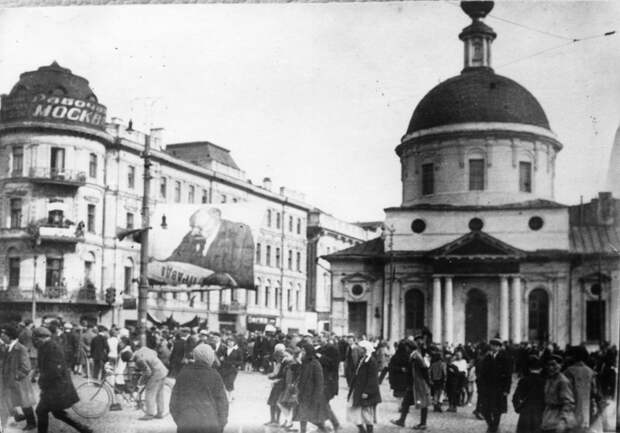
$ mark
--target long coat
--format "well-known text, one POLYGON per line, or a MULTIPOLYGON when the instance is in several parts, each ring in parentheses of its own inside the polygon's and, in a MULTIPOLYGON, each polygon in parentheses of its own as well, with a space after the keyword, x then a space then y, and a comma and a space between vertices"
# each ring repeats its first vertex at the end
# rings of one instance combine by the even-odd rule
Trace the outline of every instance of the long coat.
POLYGON ((367 361, 364 359, 360 359, 351 383, 347 400, 352 399, 352 405, 355 407, 361 407, 375 406, 382 401, 379 388, 378 379, 378 367, 377 362, 373 356, 367 361), (362 394, 367 394, 367 398, 362 398, 362 394))
POLYGON ((403 397, 407 391, 412 385, 410 380, 411 376, 411 366, 408 353, 404 345, 401 345, 397 350, 390 360, 388 367, 390 388, 393 390, 395 397, 403 397))
POLYGON ((298 384, 299 392, 299 398, 298 415, 300 421, 308 421, 314 424, 319 424, 323 422, 327 419, 327 406, 324 396, 322 367, 317 359, 313 356, 306 356, 302 362, 298 384))
POLYGON ((234 391, 234 384, 238 371, 243 366, 243 356, 239 348, 234 348, 229 355, 226 347, 225 346, 221 352, 219 372, 223 380, 225 387, 228 391, 234 391))
POLYGON ((2 369, 3 382, 6 388, 7 394, 12 407, 31 407, 35 405, 37 401, 30 379, 30 373, 32 368, 27 348, 18 342, 17 342, 7 354, 2 369))
POLYGON ((100 361, 107 361, 109 350, 109 348, 106 337, 98 333, 92 340, 90 346, 90 355, 93 360, 100 361))
POLYGON ((77 364, 77 360, 79 349, 79 337, 71 331, 67 332, 66 331, 61 334, 60 339, 60 343, 63 349, 65 360, 67 364, 70 368, 77 364))
POLYGON ((542 417, 545 406, 544 399, 545 383, 545 379, 541 374, 535 373, 530 373, 519 381, 512 399, 514 409, 519 415, 516 433, 538 433, 541 431, 542 417))
POLYGON ((316 350, 322 356, 318 359, 323 369, 324 387, 324 391, 325 399, 328 401, 338 394, 339 384, 338 382, 339 378, 339 367, 340 359, 338 349, 335 345, 329 343, 316 350))
POLYGON ((177 433, 220 433, 227 423, 229 406, 222 379, 215 369, 201 363, 186 364, 177 376, 172 392, 169 406, 170 412, 177 426, 177 433))
POLYGON ((575 426, 575 417, 574 412, 575 404, 574 395, 569 381, 561 372, 547 379, 545 386, 544 396, 545 400, 545 409, 543 413, 543 418, 541 426, 542 430, 556 430, 561 422, 564 422, 569 429, 575 426))
POLYGON ((575 400, 575 413, 577 425, 579 427, 587 429, 590 425, 591 401, 591 395, 597 392, 596 376, 593 370, 582 362, 577 362, 566 369, 563 373, 571 384, 575 400))
POLYGON ((429 369, 424 359, 419 352, 415 351, 411 354, 411 366, 413 401, 417 408, 424 408, 428 407, 432 404, 429 369))
POLYGON ((479 363, 476 369, 479 397, 482 413, 507 413, 507 396, 510 392, 511 380, 511 364, 504 351, 499 351, 495 357, 491 354, 487 354, 479 363))
POLYGON ((65 361, 63 351, 59 344, 51 340, 42 343, 38 349, 39 387, 41 391, 40 403, 52 410, 60 410, 68 408, 80 400, 75 389, 68 369, 65 361))

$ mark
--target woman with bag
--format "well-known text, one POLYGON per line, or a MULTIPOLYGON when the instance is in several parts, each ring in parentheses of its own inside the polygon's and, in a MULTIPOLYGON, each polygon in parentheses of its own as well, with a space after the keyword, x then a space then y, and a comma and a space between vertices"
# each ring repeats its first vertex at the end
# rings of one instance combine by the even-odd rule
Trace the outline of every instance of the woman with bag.
POLYGON ((221 433, 227 423, 229 404, 223 382, 218 372, 212 366, 215 359, 215 353, 209 344, 198 344, 192 352, 194 362, 185 365, 177 376, 170 400, 170 412, 177 426, 177 433, 221 433))
POLYGON ((283 362, 284 386, 284 390, 280 396, 277 404, 281 411, 282 421, 281 428, 288 432, 293 432, 298 431, 293 428, 293 422, 298 403, 299 392, 298 383, 301 365, 298 358, 301 351, 298 347, 287 348, 285 353, 283 362))
POLYGON ((376 417, 376 405, 382 401, 379 389, 378 378, 378 368, 377 363, 373 356, 374 346, 368 341, 365 340, 358 343, 363 350, 362 356, 355 370, 351 384, 348 397, 347 418, 357 426, 360 433, 372 433, 376 417))

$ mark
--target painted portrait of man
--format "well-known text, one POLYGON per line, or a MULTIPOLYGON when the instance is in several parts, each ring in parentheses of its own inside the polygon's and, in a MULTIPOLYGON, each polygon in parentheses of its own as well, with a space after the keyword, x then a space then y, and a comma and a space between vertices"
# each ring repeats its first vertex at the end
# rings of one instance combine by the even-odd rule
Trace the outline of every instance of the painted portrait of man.
POLYGON ((254 255, 254 242, 252 232, 249 226, 243 223, 230 221, 222 218, 221 209, 213 207, 205 207, 195 211, 189 218, 190 231, 185 235, 180 243, 167 260, 189 263, 215 272, 202 284, 218 285, 232 287, 253 287, 254 281, 253 269, 254 255))

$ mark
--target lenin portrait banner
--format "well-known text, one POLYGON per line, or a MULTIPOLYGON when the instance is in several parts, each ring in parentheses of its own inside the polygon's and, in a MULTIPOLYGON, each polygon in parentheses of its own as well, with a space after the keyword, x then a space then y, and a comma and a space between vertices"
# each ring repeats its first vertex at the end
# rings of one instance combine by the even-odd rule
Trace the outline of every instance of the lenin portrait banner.
POLYGON ((171 286, 199 286, 203 289, 232 288, 254 289, 254 258, 255 240, 264 212, 260 207, 247 203, 230 203, 232 204, 172 205, 157 205, 151 217, 151 227, 149 249, 148 277, 153 283, 171 286))

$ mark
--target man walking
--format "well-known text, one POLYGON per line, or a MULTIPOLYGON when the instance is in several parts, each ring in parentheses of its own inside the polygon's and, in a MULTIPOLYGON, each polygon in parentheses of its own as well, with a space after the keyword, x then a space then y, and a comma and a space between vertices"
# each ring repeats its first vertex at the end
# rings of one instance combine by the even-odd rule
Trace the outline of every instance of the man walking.
POLYGON ((23 430, 31 430, 36 428, 36 420, 34 414, 33 407, 36 403, 36 399, 31 381, 29 380, 32 369, 27 348, 18 342, 18 332, 16 328, 12 327, 7 327, 0 332, 0 337, 4 343, 8 345, 8 350, 2 368, 2 380, 6 389, 6 395, 0 396, 0 398, 5 398, 8 403, 9 410, 13 411, 15 421, 26 420, 26 425, 23 430), (23 417, 14 412, 17 407, 21 407, 23 412, 23 417))
POLYGON ((81 433, 94 433, 89 427, 74 420, 67 414, 66 410, 79 401, 78 397, 66 365, 62 348, 52 340, 51 332, 47 328, 39 327, 33 331, 34 342, 38 350, 39 376, 40 400, 36 408, 36 413, 38 420, 38 433, 47 433, 49 421, 48 416, 50 411, 54 417, 72 427, 81 433))
POLYGON ((320 345, 316 352, 323 371, 324 385, 324 394, 327 405, 327 415, 334 429, 337 430, 340 428, 340 424, 329 403, 338 393, 339 384, 338 383, 339 378, 338 374, 339 370, 339 352, 337 347, 330 342, 326 334, 322 334, 319 338, 320 345))
POLYGON ((511 366, 510 362, 502 348, 502 341, 494 337, 490 342, 490 352, 481 361, 477 371, 479 387, 478 391, 481 404, 482 414, 488 426, 489 433, 496 433, 499 427, 501 414, 507 412, 507 397, 509 393, 511 385, 511 366))
POLYGON ((90 347, 90 353, 93 360, 93 377, 96 379, 101 379, 101 374, 103 373, 104 365, 108 358, 109 349, 106 332, 106 328, 100 325, 98 334, 92 339, 90 347))

